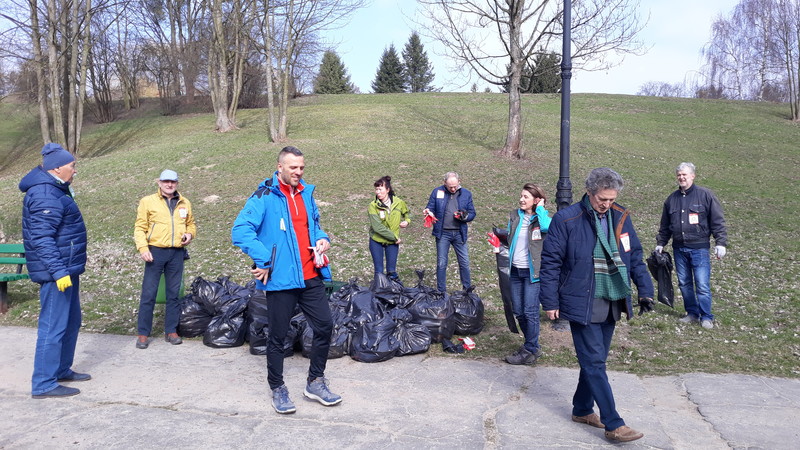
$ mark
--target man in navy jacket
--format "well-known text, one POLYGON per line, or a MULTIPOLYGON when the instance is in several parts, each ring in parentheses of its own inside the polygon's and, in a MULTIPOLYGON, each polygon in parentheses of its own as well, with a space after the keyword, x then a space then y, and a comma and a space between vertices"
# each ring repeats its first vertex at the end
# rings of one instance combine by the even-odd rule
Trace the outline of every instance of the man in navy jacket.
POLYGON ((42 149, 43 163, 30 171, 19 183, 19 189, 25 193, 22 215, 23 236, 28 272, 32 281, 40 284, 40 309, 32 385, 32 398, 64 397, 78 394, 81 390, 58 384, 62 382, 85 381, 91 379, 90 374, 73 372, 72 367, 81 318, 79 295, 79 276, 85 271, 87 240, 86 228, 79 209, 74 199, 70 184, 76 172, 74 156, 58 144, 48 143, 42 149))
POLYGON ((572 421, 606 429, 605 436, 612 441, 631 441, 641 438, 643 434, 627 427, 617 411, 606 371, 606 361, 615 327, 623 312, 630 318, 633 313, 631 301, 631 278, 636 285, 640 301, 652 301, 653 286, 643 259, 643 251, 627 210, 614 202, 623 187, 623 181, 619 174, 609 168, 599 168, 591 171, 586 180, 586 192, 581 201, 559 211, 552 219, 542 252, 541 285, 540 299, 549 319, 565 318, 569 323, 580 368, 579 380, 573 399, 572 421), (600 416, 593 412, 595 402, 599 406, 600 416))
POLYGON ((470 263, 467 244, 468 223, 476 218, 476 213, 473 203, 471 192, 460 185, 460 176, 454 172, 448 172, 444 177, 444 184, 434 189, 430 195, 427 205, 423 212, 434 219, 432 234, 436 238, 437 260, 437 289, 442 292, 446 292, 446 274, 450 245, 454 250, 458 261, 460 278, 464 291, 471 287, 470 263))

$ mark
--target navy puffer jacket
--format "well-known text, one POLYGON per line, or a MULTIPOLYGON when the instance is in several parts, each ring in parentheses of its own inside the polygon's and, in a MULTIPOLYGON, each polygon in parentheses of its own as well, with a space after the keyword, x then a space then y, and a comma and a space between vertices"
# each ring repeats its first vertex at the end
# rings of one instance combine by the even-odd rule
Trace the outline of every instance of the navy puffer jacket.
POLYGON ((26 251, 27 269, 32 281, 39 283, 52 282, 68 275, 79 275, 84 272, 86 262, 87 234, 85 225, 79 209, 69 192, 69 184, 60 182, 52 175, 39 166, 30 171, 21 181, 19 185, 20 190, 26 194, 23 201, 22 222, 24 246, 26 251))

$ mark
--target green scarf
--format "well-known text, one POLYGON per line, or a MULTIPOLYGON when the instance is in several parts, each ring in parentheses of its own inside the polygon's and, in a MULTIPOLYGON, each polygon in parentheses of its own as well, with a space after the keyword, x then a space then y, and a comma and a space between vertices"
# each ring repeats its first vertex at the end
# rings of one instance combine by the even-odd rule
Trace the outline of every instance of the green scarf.
POLYGON ((590 212, 592 211, 597 232, 597 238, 593 252, 594 265, 595 287, 594 297, 607 299, 613 301, 621 300, 627 298, 631 291, 627 268, 621 259, 614 235, 611 211, 606 212, 608 228, 605 234, 601 231, 601 223, 598 213, 592 208, 587 195, 583 201, 590 212))

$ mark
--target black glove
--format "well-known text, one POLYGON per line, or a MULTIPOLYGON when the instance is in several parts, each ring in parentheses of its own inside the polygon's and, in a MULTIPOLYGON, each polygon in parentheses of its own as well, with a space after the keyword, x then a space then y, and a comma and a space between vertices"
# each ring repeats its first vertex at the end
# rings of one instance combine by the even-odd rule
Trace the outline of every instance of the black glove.
POLYGON ((466 221, 467 215, 468 217, 468 212, 465 210, 456 210, 454 214, 454 218, 461 221, 466 221))
POLYGON ((655 301, 651 298, 641 298, 640 296, 639 300, 638 305, 640 309, 638 315, 641 316, 646 312, 650 312, 654 310, 655 301))

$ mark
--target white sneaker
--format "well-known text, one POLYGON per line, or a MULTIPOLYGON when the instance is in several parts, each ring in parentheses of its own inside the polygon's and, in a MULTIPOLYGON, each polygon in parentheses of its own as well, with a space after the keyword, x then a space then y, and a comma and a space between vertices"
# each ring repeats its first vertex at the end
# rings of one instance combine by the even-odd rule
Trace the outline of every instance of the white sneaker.
POLYGON ((688 314, 678 320, 681 323, 695 323, 699 321, 699 319, 693 315, 688 314))
POLYGON ((701 321, 701 326, 705 329, 713 329, 714 326, 712 321, 707 319, 705 319, 701 321))

